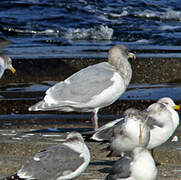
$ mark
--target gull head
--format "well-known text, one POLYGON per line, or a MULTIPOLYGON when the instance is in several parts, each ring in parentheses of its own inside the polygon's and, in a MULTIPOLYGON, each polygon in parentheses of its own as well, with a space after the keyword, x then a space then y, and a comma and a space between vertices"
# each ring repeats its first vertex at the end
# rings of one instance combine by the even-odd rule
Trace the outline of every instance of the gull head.
POLYGON ((167 106, 171 107, 176 110, 180 110, 180 106, 175 104, 173 100, 169 97, 165 97, 161 98, 156 102, 161 103, 167 106))

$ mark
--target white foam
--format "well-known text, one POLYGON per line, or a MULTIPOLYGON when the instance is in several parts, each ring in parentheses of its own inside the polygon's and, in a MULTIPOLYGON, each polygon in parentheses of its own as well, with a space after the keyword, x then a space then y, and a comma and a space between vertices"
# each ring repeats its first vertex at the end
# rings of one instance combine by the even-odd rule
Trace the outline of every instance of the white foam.
POLYGON ((181 18, 181 12, 179 11, 172 10, 171 8, 168 8, 166 12, 161 15, 161 19, 170 20, 179 20, 180 22, 181 18))
POLYGON ((105 26, 101 25, 102 26, 99 26, 95 28, 88 28, 90 29, 82 28, 71 28, 67 30, 64 34, 64 37, 70 39, 89 39, 106 40, 110 40, 112 37, 113 33, 113 29, 108 27, 109 26, 105 26))
POLYGON ((139 12, 139 14, 136 14, 140 17, 145 17, 150 18, 159 17, 157 16, 159 15, 154 12, 150 10, 144 10, 143 12, 139 12))
POLYGON ((150 41, 146 39, 142 39, 138 40, 135 42, 139 43, 146 44, 150 43, 150 41))
POLYGON ((136 16, 141 17, 152 18, 156 18, 164 20, 174 20, 181 21, 181 13, 180 11, 176 11, 170 8, 166 9, 164 9, 166 10, 162 12, 158 11, 154 11, 150 10, 147 9, 141 12, 140 11, 135 13, 136 16))
POLYGON ((172 30, 181 29, 181 26, 174 26, 168 25, 164 25, 162 26, 158 29, 163 30, 172 30))
POLYGON ((119 18, 125 16, 129 15, 128 14, 128 11, 126 10, 125 9, 122 13, 118 14, 114 13, 110 13, 109 16, 113 18, 119 18))

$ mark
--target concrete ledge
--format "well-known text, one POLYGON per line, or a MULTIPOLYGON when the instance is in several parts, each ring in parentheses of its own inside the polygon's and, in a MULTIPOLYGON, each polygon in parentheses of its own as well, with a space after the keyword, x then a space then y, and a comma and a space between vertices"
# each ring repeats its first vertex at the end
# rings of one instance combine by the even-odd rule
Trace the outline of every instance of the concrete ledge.
MULTIPOLYGON (((82 59, 23 59, 25 60, 17 59, 13 59, 13 64, 17 71, 17 75, 13 76, 10 72, 5 72, 9 74, 8 76, 4 76, 1 80, 2 84, 9 82, 40 82, 46 80, 60 81, 63 80, 75 72, 81 69, 90 65, 98 63, 104 61, 108 61, 105 59, 87 59, 82 59)), ((174 58, 170 59, 149 58, 147 59, 141 58, 137 58, 132 64, 133 72, 132 83, 139 83, 137 84, 146 83, 160 83, 177 82, 181 82, 181 59, 174 58)))

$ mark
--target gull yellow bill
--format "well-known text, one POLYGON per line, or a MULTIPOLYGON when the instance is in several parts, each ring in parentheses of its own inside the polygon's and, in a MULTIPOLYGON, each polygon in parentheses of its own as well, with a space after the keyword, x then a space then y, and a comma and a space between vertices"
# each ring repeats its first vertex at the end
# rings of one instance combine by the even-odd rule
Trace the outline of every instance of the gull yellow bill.
POLYGON ((14 67, 10 67, 12 68, 10 69, 14 75, 16 72, 16 71, 14 67))
POLYGON ((180 106, 179 105, 175 105, 172 107, 176 110, 180 110, 180 106))

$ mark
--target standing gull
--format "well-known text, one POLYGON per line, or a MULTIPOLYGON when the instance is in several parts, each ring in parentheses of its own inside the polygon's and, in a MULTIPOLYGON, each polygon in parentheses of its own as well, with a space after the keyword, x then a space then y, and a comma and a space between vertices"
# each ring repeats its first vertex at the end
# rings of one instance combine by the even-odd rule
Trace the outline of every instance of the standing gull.
POLYGON ((56 84, 52 87, 46 91, 46 94, 43 100, 34 105, 29 108, 29 111, 39 111, 56 110, 69 112, 73 111, 84 112, 93 112, 92 122, 95 131, 98 127, 98 119, 97 114, 99 109, 107 106, 115 102, 125 91, 131 79, 132 75, 132 71, 130 63, 128 62, 128 58, 136 59, 133 53, 128 52, 128 50, 125 46, 121 45, 117 45, 112 47, 109 51, 108 62, 104 62, 93 65, 83 69, 79 71, 63 81, 56 84))
POLYGON ((5 70, 8 69, 12 71, 12 73, 15 73, 17 71, 13 68, 12 63, 12 61, 10 57, 6 55, 0 55, 0 79, 3 75, 5 70))
POLYGON ((123 123, 122 120, 119 125, 114 128, 113 133, 109 147, 108 147, 111 152, 110 153, 108 156, 117 156, 124 155, 124 152, 129 152, 131 151, 139 145, 140 141, 140 127, 142 131, 141 136, 142 134, 142 141, 141 146, 145 147, 148 145, 150 136, 150 130, 146 123, 146 119, 141 116, 139 111, 138 110, 133 108, 130 108, 126 110, 124 114, 124 119, 123 123))
POLYGON ((121 157, 112 167, 109 174, 106 178, 105 180, 155 180, 157 176, 157 171, 158 171, 153 158, 148 150, 142 147, 137 147, 133 150, 132 157, 121 157))
POLYGON ((27 179, 50 180, 64 180, 73 179, 77 177, 83 172, 84 172, 88 165, 90 161, 90 153, 80 133, 74 132, 73 132, 69 134, 68 135, 65 142, 51 147, 49 147, 39 152, 33 157, 26 162, 17 173, 17 174, 8 178, 7 178, 3 180, 23 179, 27 179))

